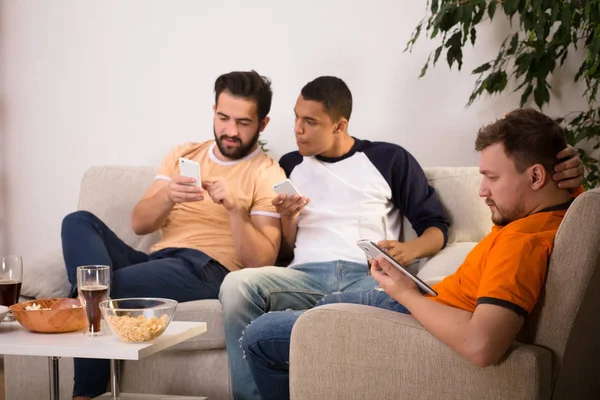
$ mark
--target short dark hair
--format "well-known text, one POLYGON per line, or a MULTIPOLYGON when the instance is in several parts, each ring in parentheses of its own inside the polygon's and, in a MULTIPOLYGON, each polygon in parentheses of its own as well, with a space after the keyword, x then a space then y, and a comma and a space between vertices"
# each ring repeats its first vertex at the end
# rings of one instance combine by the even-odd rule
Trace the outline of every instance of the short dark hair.
POLYGON ((326 113, 335 121, 342 117, 349 120, 352 112, 352 95, 349 88, 343 80, 339 78, 331 76, 321 76, 308 83, 302 88, 301 93, 303 98, 310 101, 314 101, 322 103, 326 113))
POLYGON ((513 160, 518 171, 522 172, 534 164, 542 164, 548 173, 552 173, 557 162, 556 155, 567 146, 565 131, 556 121, 544 114, 531 108, 521 108, 508 113, 501 119, 480 129, 475 144, 475 150, 480 151, 493 144, 502 143, 507 156, 513 160))
POLYGON ((272 95, 271 82, 269 78, 259 75, 255 70, 250 71, 235 71, 221 75, 216 79, 214 87, 215 95, 215 104, 217 104, 219 96, 222 92, 227 92, 236 97, 253 100, 257 106, 257 112, 259 120, 263 120, 270 111, 272 99, 272 95))

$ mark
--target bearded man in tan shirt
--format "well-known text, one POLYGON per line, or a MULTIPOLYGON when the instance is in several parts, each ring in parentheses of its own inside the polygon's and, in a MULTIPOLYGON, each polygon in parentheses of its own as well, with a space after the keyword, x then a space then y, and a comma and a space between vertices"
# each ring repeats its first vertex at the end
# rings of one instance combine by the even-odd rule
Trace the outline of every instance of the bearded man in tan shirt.
MULTIPOLYGON (((72 287, 72 295, 76 297, 76 268, 82 265, 109 265, 111 269, 110 297, 158 297, 175 299, 180 302, 217 298, 220 286, 227 273, 246 267, 257 267, 274 264, 279 250, 281 230, 279 216, 271 202, 274 195, 272 185, 286 178, 283 170, 258 147, 258 137, 268 124, 272 93, 269 80, 253 71, 225 73, 215 81, 214 140, 203 143, 188 143, 175 147, 164 159, 151 186, 133 211, 132 226, 135 233, 141 235, 161 230, 161 238, 147 254, 133 249, 116 236, 99 218, 86 211, 78 211, 66 216, 62 225, 62 243, 67 274, 72 287), (202 185, 196 186, 193 178, 180 176, 178 160, 182 156, 200 164, 202 185)), ((109 360, 75 359, 74 399, 89 399, 105 393, 109 379, 109 360)))

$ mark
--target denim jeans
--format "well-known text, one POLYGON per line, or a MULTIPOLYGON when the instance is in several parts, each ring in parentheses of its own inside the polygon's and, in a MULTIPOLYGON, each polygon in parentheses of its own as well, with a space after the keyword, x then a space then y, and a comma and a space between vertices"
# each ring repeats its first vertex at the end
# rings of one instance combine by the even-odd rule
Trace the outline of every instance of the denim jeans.
MULTIPOLYGON (((62 225, 62 240, 63 252, 68 278, 72 286, 72 296, 77 297, 77 275, 76 270, 78 266, 94 264, 111 266, 110 298, 139 297, 159 297, 172 299, 182 302, 204 299, 216 299, 221 283, 229 271, 219 263, 204 253, 194 249, 182 248, 168 248, 148 254, 133 249, 116 236, 103 222, 94 215, 86 211, 79 211, 65 216, 62 225)), ((110 375, 109 360, 75 358, 74 363, 74 396, 96 397, 106 392, 110 375)))
POLYGON ((338 292, 362 291, 375 288, 377 284, 368 273, 366 259, 364 264, 339 261, 301 264, 286 268, 280 267, 265 267, 240 270, 229 274, 222 284, 219 297, 223 307, 224 325, 233 396, 235 400, 252 400, 260 398, 247 362, 244 358, 240 342, 243 332, 252 321, 269 311, 296 310, 305 310, 311 308, 326 295, 338 292))
MULTIPOLYGON (((242 348, 245 353, 246 359, 259 392, 263 400, 274 400, 289 399, 289 361, 291 332, 294 324, 304 311, 284 311, 265 314, 254 321, 246 330, 242 339, 242 348)), ((350 292, 330 295, 323 298, 317 305, 336 303, 352 303, 372 306, 407 314, 409 313, 407 309, 384 292, 377 290, 369 290, 361 292, 350 292)))

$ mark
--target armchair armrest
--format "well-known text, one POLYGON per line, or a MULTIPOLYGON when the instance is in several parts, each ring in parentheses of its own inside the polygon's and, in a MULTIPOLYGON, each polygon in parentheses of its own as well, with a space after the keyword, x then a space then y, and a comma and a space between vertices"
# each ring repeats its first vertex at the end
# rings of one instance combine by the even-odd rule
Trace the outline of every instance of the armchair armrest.
POLYGON ((332 304, 309 310, 300 317, 293 328, 290 353, 290 387, 291 399, 421 399, 454 398, 477 399, 550 399, 551 354, 548 350, 535 346, 515 344, 499 364, 485 368, 475 366, 434 337, 412 317, 383 309, 352 304, 332 304))

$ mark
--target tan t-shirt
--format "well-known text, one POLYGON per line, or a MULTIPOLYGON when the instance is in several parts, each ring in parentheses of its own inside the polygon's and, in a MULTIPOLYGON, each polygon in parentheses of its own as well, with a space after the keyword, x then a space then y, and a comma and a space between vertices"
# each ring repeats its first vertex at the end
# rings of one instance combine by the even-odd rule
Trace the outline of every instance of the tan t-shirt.
MULTIPOLYGON (((259 148, 240 160, 226 162, 218 160, 213 152, 215 140, 202 143, 188 143, 176 147, 166 156, 158 170, 156 178, 170 180, 171 177, 179 175, 178 157, 184 157, 200 163, 201 178, 225 178, 232 194, 251 215, 261 215, 276 218, 280 218, 271 202, 276 195, 271 186, 285 178, 285 174, 276 161, 272 160, 259 148)), ((161 239, 149 250, 153 252, 169 247, 197 249, 210 256, 232 271, 243 267, 235 251, 228 213, 224 207, 213 202, 206 192, 201 201, 176 204, 161 228, 161 239)))

